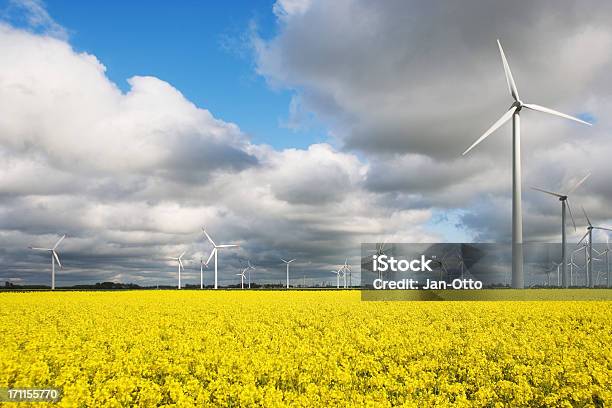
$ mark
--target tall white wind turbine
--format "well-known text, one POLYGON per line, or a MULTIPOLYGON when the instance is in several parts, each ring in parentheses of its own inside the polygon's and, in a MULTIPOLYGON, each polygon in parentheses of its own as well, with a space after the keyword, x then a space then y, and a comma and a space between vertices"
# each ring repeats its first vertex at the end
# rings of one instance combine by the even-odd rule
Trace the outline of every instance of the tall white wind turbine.
POLYGON ((289 264, 295 261, 295 259, 292 259, 288 261, 281 258, 281 261, 285 263, 286 265, 286 288, 289 289, 289 264))
POLYGON ((561 203, 561 223, 562 221, 561 229, 562 245, 561 282, 562 287, 567 288, 569 285, 567 274, 567 259, 566 236, 566 207, 569 213, 575 231, 576 229, 576 225, 574 220, 569 202, 568 196, 576 190, 590 175, 589 173, 564 194, 545 190, 540 188, 532 187, 533 189, 558 198, 561 203))
POLYGON ((64 234, 55 244, 52 248, 48 248, 28 247, 33 250, 46 251, 50 252, 51 256, 52 265, 51 284, 51 290, 55 290, 55 264, 56 260, 60 268, 62 267, 57 251, 56 251, 61 242, 65 239, 66 235, 64 234))
POLYGON ((235 244, 225 244, 217 245, 202 226, 202 230, 207 239, 213 245, 213 249, 206 263, 207 266, 210 262, 211 258, 214 256, 215 267, 214 280, 214 289, 218 289, 218 250, 224 248, 231 248, 240 246, 235 244))
POLYGON ((584 208, 582 208, 585 217, 587 221, 587 231, 578 243, 577 245, 579 245, 588 237, 587 249, 588 253, 586 265, 587 283, 590 288, 594 288, 594 281, 592 272, 593 248, 592 234, 593 230, 597 230, 612 231, 612 229, 610 228, 598 226, 593 226, 584 208))
POLYGON ((182 262, 182 258, 186 252, 187 251, 183 251, 178 257, 171 257, 168 259, 175 260, 176 260, 178 264, 178 289, 181 289, 181 273, 182 269, 184 272, 184 267, 182 262))
POLYGON ((520 97, 507 60, 499 40, 497 41, 504 69, 508 87, 511 95, 514 100, 508 111, 501 116, 490 128, 467 149, 461 155, 465 155, 471 150, 504 124, 512 118, 513 128, 513 143, 512 156, 513 162, 512 235, 512 288, 524 288, 523 261, 523 249, 521 192, 522 188, 521 177, 520 120, 520 111, 524 108, 561 117, 585 124, 590 126, 590 123, 566 114, 535 104, 523 103, 520 97))

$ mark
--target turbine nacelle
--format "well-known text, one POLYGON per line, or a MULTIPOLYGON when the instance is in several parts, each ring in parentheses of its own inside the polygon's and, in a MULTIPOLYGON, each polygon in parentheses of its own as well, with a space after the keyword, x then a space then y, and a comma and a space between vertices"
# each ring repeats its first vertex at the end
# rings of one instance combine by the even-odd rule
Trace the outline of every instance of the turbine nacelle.
POLYGON ((522 108, 524 105, 522 101, 518 100, 516 100, 509 108, 509 110, 514 108, 516 112, 519 112, 522 108))

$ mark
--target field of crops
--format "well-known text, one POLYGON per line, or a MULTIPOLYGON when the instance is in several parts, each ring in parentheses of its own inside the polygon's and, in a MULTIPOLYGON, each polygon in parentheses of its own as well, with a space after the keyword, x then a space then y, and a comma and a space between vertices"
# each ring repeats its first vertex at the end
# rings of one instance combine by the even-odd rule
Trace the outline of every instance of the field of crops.
POLYGON ((0 387, 60 387, 64 393, 59 406, 149 406, 161 405, 194 406, 445 406, 611 406, 612 402, 612 305, 610 301, 448 302, 363 302, 358 292, 344 291, 309 292, 187 291, 0 293, 0 387))

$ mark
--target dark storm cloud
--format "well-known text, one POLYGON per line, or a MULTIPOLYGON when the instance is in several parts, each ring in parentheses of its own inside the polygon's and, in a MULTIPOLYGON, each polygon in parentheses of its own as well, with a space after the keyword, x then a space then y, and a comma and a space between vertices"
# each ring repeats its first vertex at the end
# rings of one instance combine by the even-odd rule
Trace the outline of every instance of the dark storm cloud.
MULTIPOLYGON (((294 89, 298 108, 315 114, 347 150, 360 152, 370 163, 364 187, 387 197, 385 203, 401 208, 433 207, 465 210, 464 227, 481 239, 507 240, 511 231, 506 224, 509 207, 504 205, 510 198, 510 125, 504 126, 464 158, 460 154, 511 105, 495 39, 502 41, 522 98, 575 115, 585 114, 597 122, 593 129, 533 112, 523 112, 523 185, 559 183, 590 170, 602 176, 610 172, 607 157, 612 156, 609 115, 611 82, 612 6, 603 0, 584 3, 549 1, 520 4, 480 1, 431 3, 398 1, 380 3, 346 0, 331 3, 319 1, 276 2, 280 33, 270 39, 253 38, 259 71, 273 86, 294 89)), ((556 238, 556 217, 535 218, 555 210, 553 204, 542 207, 533 194, 524 194, 525 232, 533 239, 556 238)), ((609 184, 594 181, 575 201, 587 205, 603 219, 611 219, 609 184)), ((300 112, 295 118, 308 116, 300 112)))

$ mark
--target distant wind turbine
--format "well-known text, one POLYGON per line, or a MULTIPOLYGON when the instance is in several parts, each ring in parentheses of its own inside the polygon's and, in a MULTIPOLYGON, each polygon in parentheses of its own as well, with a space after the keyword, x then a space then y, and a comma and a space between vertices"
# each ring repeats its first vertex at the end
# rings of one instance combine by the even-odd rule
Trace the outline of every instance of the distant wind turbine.
POLYGON ((331 270, 332 273, 336 274, 337 278, 337 289, 339 289, 339 282, 340 284, 339 278, 341 273, 340 270, 331 270))
POLYGON ((201 256, 200 261, 200 273, 201 277, 200 282, 200 289, 202 289, 204 288, 203 271, 204 267, 208 268, 208 264, 203 262, 203 258, 201 256))
POLYGON ((508 111, 501 116, 490 128, 467 149, 463 153, 464 156, 471 150, 504 124, 512 118, 513 128, 513 149, 512 153, 513 165, 513 201, 512 224, 512 288, 524 288, 523 261, 523 249, 521 191, 522 190, 521 173, 520 122, 520 111, 524 108, 561 117, 585 124, 590 126, 590 123, 569 115, 535 104, 523 103, 520 97, 507 60, 499 40, 497 41, 504 69, 508 87, 511 95, 514 100, 508 111))
POLYGON ((349 279, 349 287, 352 287, 352 271, 351 267, 348 263, 348 258, 346 258, 345 263, 341 268, 343 269, 345 278, 345 289, 346 287, 346 276, 348 273, 349 279))
POLYGON ((168 259, 175 260, 178 262, 178 289, 181 289, 181 270, 185 271, 184 270, 184 267, 182 262, 182 258, 186 252, 187 251, 183 251, 178 257, 171 257, 168 259))
POLYGON ((583 183, 587 180, 590 175, 590 172, 564 194, 545 190, 540 188, 532 187, 533 189, 558 198, 561 203, 561 224, 562 222, 561 230, 562 242, 561 248, 562 252, 561 275, 561 283, 562 287, 567 288, 569 285, 567 274, 567 259, 566 236, 566 207, 569 212, 574 228, 576 231, 576 226, 569 202, 568 196, 572 193, 583 183))
POLYGON ((593 226, 584 208, 582 208, 585 217, 587 221, 587 231, 578 243, 579 246, 588 236, 588 255, 587 259, 586 268, 588 286, 593 289, 594 285, 594 280, 592 274, 592 258, 593 248, 592 233, 594 229, 602 230, 607 231, 612 231, 612 229, 610 228, 598 226, 593 226))
POLYGON ((281 261, 285 263, 286 265, 286 288, 289 289, 289 264, 295 261, 295 259, 292 259, 288 261, 281 258, 281 261))
POLYGON ((235 244, 227 244, 217 245, 202 226, 202 230, 207 239, 213 245, 213 249, 206 263, 207 266, 210 262, 211 258, 214 256, 215 267, 214 280, 214 289, 218 289, 218 250, 224 248, 231 248, 240 246, 235 244))
POLYGON ((66 235, 64 234, 55 244, 52 248, 48 248, 28 247, 33 250, 46 251, 51 253, 52 266, 51 283, 51 290, 55 290, 55 264, 56 260, 60 268, 63 268, 60 261, 58 254, 56 250, 61 242, 65 239, 66 235))
POLYGON ((247 261, 248 271, 248 287, 250 290, 251 286, 251 270, 255 270, 255 267, 251 264, 250 260, 247 261))
POLYGON ((241 272, 235 275, 242 277, 241 278, 241 289, 244 289, 244 280, 246 277, 246 272, 248 269, 248 267, 244 268, 243 268, 241 272))

